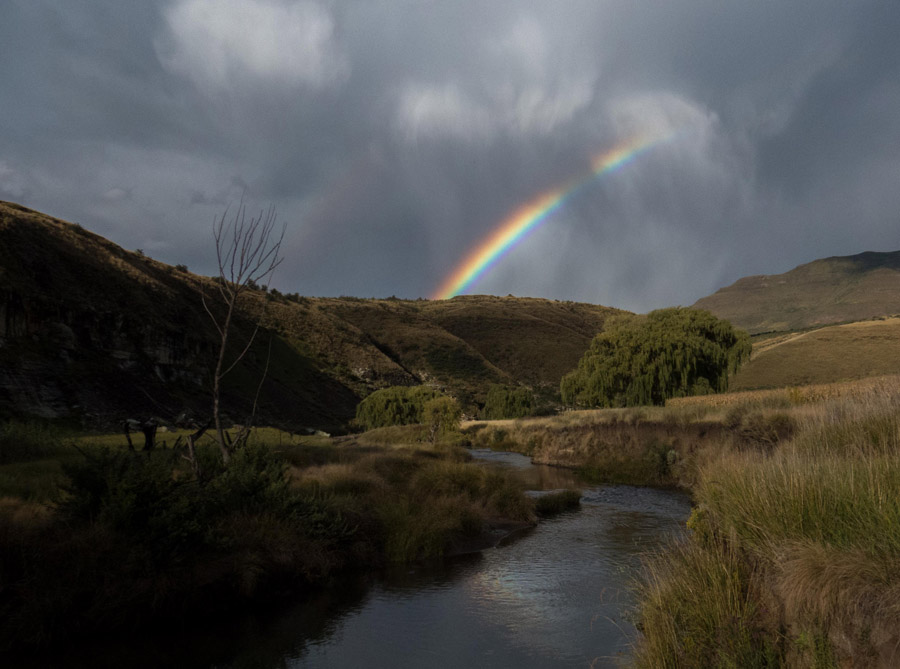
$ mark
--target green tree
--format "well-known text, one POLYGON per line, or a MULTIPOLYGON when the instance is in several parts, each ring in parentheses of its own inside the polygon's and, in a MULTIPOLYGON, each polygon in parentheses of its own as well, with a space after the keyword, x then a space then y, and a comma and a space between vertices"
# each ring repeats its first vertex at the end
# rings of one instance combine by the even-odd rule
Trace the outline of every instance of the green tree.
POLYGON ((654 311, 645 316, 627 316, 610 319, 604 332, 597 335, 575 370, 561 380, 561 395, 564 403, 574 406, 601 407, 663 404, 667 398, 725 391, 731 376, 749 356, 751 348, 749 335, 705 311, 678 307, 654 311))
POLYGON ((531 415, 534 409, 534 400, 533 393, 527 388, 522 387, 518 388, 492 384, 488 391, 485 404, 482 412, 485 419, 502 419, 519 418, 531 415))
POLYGON ((426 403, 440 395, 437 391, 426 386, 393 386, 373 392, 362 401, 357 407, 356 416, 357 422, 367 429, 396 425, 419 424, 424 422, 423 411, 426 403))
POLYGON ((439 396, 425 403, 423 410, 424 423, 428 426, 431 443, 435 444, 438 436, 458 431, 462 415, 462 411, 457 401, 447 396, 439 396))

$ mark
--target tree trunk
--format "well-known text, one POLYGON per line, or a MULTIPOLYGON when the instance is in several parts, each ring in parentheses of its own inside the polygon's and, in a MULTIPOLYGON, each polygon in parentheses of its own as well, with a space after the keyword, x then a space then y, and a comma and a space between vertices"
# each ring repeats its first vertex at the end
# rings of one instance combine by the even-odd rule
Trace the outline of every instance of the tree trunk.
POLYGON ((221 424, 220 413, 220 392, 222 373, 227 346, 230 324, 234 306, 235 296, 232 296, 229 302, 225 321, 222 330, 220 350, 214 373, 213 386, 213 421, 217 439, 224 464, 228 464, 230 460, 230 451, 226 442, 223 428, 221 424))

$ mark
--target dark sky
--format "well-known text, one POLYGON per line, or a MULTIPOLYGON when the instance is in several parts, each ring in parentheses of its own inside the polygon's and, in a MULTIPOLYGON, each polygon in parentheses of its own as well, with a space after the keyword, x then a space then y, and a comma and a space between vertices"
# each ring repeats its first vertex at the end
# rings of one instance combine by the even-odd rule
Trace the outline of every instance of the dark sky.
POLYGON ((588 174, 591 158, 640 133, 676 136, 583 188, 473 286, 470 292, 580 300, 641 311, 693 301, 744 275, 781 272, 818 257, 900 249, 900 3, 895 1, 767 0, 539 0, 353 0, 296 2, 285 0, 90 0, 62 3, 49 0, 3 0, 0 41, 0 197, 76 222, 124 246, 202 273, 213 273, 212 222, 243 195, 253 210, 273 204, 286 227, 285 261, 272 282, 282 290, 309 295, 428 297, 471 250, 515 209, 541 193, 588 174))

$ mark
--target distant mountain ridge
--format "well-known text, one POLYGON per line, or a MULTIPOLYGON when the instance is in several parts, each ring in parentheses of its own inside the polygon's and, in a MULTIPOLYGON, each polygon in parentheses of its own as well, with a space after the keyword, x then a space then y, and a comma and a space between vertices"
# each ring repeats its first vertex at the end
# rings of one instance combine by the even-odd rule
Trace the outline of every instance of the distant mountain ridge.
POLYGON ((832 324, 900 314, 900 251, 890 252, 865 252, 850 256, 836 256, 806 263, 782 274, 745 277, 711 295, 699 300, 692 306, 707 310, 753 333, 795 330, 832 324))
MULTIPOLYGON (((212 280, 123 248, 81 227, 10 202, 0 202, 0 416, 62 418, 106 426, 123 418, 153 414, 169 418, 186 411, 200 418, 209 415, 209 378, 217 345, 216 333, 199 300, 202 286, 211 294, 212 280)), ((260 419, 284 426, 340 430, 353 415, 358 400, 373 390, 386 385, 431 383, 460 398, 467 407, 477 406, 491 383, 523 384, 555 393, 561 376, 573 368, 608 317, 621 311, 596 305, 529 298, 465 296, 445 301, 303 297, 260 290, 247 294, 235 325, 236 339, 249 336, 255 314, 263 313, 263 329, 245 360, 226 380, 222 404, 238 422, 245 415, 268 358, 268 375, 260 399, 260 419)))

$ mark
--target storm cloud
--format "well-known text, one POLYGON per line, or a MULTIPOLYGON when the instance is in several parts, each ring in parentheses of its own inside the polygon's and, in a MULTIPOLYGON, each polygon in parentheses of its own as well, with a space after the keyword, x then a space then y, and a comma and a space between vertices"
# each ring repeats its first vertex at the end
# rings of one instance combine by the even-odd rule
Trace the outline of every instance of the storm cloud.
POLYGON ((900 249, 900 4, 883 2, 793 2, 570 0, 566 2, 365 0, 176 0, 58 3, 11 0, 4 8, 0 39, 0 197, 82 224, 122 245, 205 274, 214 271, 211 222, 243 197, 253 209, 274 205, 287 227, 284 262, 273 283, 284 291, 312 295, 426 297, 510 212, 542 193, 591 174, 591 159, 633 136, 648 134, 672 138, 584 187, 470 288, 472 292, 572 299, 643 311, 692 301, 746 274, 780 272, 818 257, 900 249))

